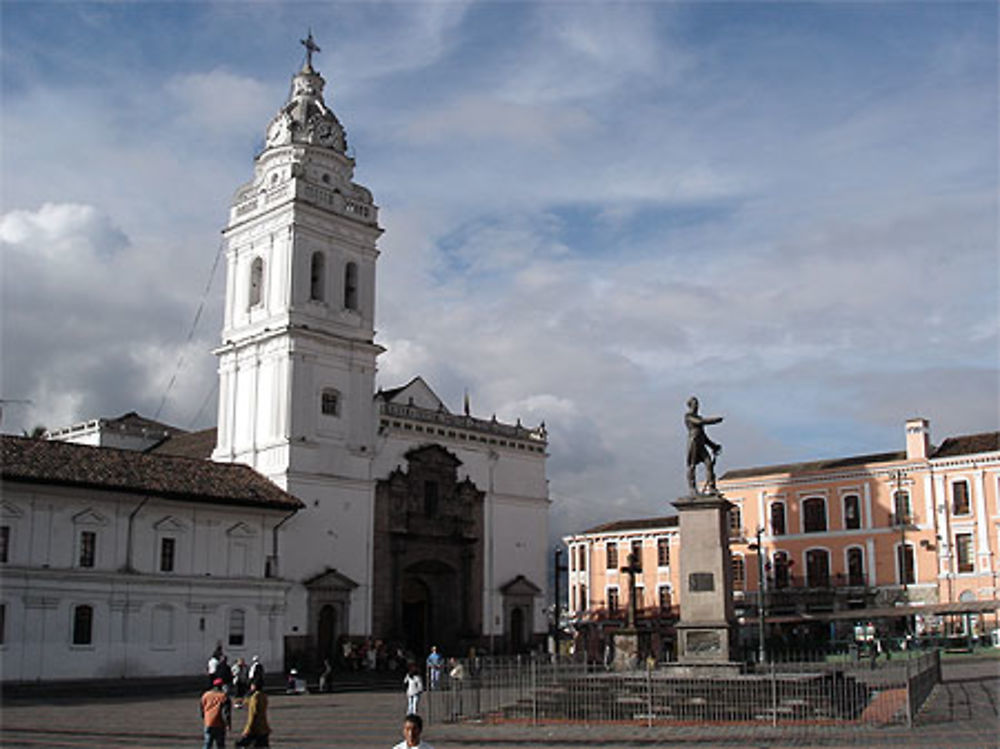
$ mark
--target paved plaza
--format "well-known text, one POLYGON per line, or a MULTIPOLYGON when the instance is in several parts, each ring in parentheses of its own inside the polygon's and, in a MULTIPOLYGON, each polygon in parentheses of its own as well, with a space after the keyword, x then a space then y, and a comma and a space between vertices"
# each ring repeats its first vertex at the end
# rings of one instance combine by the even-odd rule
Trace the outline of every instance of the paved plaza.
MULTIPOLYGON (((912 728, 898 727, 875 728, 799 726, 783 727, 688 725, 650 728, 632 725, 433 724, 427 727, 424 737, 438 749, 462 747, 488 747, 492 749, 573 746, 627 747, 632 746, 729 746, 764 747, 807 746, 1000 747, 998 703, 1000 696, 1000 660, 949 663, 944 669, 944 683, 937 687, 912 728)), ((44 698, 38 696, 5 701, 2 716, 2 746, 6 748, 131 747, 197 747, 201 746, 197 694, 160 696, 148 693, 116 698, 84 694, 72 697, 44 698)), ((272 746, 278 749, 321 747, 351 747, 355 749, 387 749, 399 741, 405 702, 401 689, 293 696, 271 695, 272 746)), ((234 711, 234 726, 242 726, 243 711, 234 711)))

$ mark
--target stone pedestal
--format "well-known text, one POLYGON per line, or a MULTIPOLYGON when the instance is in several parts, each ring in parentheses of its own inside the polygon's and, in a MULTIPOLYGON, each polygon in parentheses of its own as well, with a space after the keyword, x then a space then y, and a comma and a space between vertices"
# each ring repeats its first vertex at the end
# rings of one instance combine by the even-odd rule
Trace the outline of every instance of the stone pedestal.
POLYGON ((614 671, 624 671, 635 670, 639 664, 640 652, 639 633, 634 629, 623 629, 615 632, 613 636, 614 652, 612 667, 614 671))
POLYGON ((729 546, 728 512, 732 504, 720 494, 714 493, 682 497, 673 502, 679 514, 681 595, 680 620, 676 626, 678 641, 678 661, 685 665, 731 663, 734 622, 732 595, 732 575, 729 546))

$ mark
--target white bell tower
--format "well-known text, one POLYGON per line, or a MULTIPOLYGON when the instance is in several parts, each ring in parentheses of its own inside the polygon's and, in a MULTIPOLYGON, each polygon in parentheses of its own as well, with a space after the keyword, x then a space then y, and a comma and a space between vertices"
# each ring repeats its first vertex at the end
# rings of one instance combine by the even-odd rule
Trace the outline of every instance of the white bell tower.
POLYGON ((298 638, 314 636, 316 604, 302 583, 335 568, 342 591, 332 626, 329 605, 325 611, 326 622, 340 633, 363 634, 369 626, 373 489, 370 471, 375 439, 374 382, 376 359, 383 349, 374 343, 376 241, 381 233, 371 192, 352 181, 355 162, 346 152, 345 130, 323 99, 324 78, 312 68, 312 54, 320 50, 308 35, 306 62, 293 78, 289 98, 268 126, 264 150, 255 159, 253 180, 236 190, 226 230, 227 285, 222 343, 218 349, 220 382, 217 444, 213 460, 246 463, 307 504, 282 530, 276 574, 298 583, 289 595, 288 625, 298 638))

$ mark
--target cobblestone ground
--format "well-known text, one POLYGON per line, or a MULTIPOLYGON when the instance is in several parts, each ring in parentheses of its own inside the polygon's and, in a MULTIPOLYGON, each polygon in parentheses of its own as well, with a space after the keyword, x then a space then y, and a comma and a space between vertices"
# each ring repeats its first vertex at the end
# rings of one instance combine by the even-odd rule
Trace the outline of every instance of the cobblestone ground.
MULTIPOLYGON (((784 728, 692 725, 650 728, 628 725, 603 725, 445 724, 429 726, 424 737, 439 749, 462 747, 488 747, 492 749, 571 746, 627 747, 632 746, 733 746, 760 747, 821 746, 975 747, 1000 748, 1000 660, 948 665, 944 671, 945 682, 937 687, 911 730, 902 727, 853 729, 813 726, 784 728)), ((110 698, 83 694, 72 698, 8 700, 0 717, 0 737, 4 748, 26 747, 60 749, 71 747, 198 747, 201 743, 196 693, 188 696, 140 695, 110 698)), ((352 747, 356 749, 388 749, 400 739, 401 718, 406 704, 401 691, 371 691, 299 696, 271 695, 270 719, 274 730, 272 746, 281 749, 321 747, 352 747)), ((234 725, 242 725, 243 713, 234 711, 234 725)))

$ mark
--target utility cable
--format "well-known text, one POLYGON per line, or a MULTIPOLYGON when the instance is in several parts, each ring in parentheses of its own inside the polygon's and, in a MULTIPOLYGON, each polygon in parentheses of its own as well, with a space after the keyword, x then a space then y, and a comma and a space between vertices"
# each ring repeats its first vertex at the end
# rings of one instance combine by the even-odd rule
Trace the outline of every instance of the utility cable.
MULTIPOLYGON (((223 253, 224 240, 220 239, 219 245, 200 301, 185 342, 185 347, 192 341, 204 309, 205 303, 212 286, 219 263, 223 253)), ((171 377, 153 418, 158 419, 175 384, 179 374, 185 363, 184 351, 182 347, 174 372, 171 377)))

